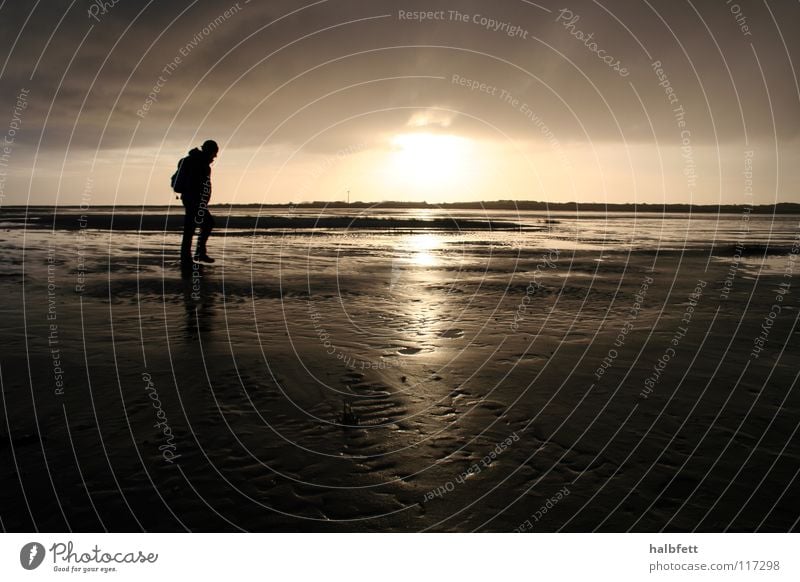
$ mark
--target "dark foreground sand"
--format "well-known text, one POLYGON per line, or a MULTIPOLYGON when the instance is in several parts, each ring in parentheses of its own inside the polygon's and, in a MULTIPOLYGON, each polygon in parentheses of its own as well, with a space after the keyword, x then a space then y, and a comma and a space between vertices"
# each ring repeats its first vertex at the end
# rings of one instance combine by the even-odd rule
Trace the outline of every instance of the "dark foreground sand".
POLYGON ((78 240, 72 233, 5 232, 1 282, 3 331, 0 335, 3 425, 0 429, 0 517, 4 530, 88 530, 517 531, 786 531, 798 528, 800 488, 797 296, 798 264, 789 250, 743 259, 730 279, 732 258, 701 250, 572 250, 487 243, 480 234, 312 237, 216 239, 214 248, 223 261, 184 279, 174 263, 178 236, 95 233, 78 240))

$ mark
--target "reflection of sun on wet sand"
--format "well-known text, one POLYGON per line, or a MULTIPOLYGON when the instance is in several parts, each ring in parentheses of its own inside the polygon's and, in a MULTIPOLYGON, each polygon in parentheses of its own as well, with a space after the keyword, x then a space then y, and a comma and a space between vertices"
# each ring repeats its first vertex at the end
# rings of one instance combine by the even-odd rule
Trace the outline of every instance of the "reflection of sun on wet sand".
MULTIPOLYGON (((3 386, 16 462, 40 528, 61 529, 65 523, 52 491, 56 488, 73 529, 97 529, 100 520, 114 530, 248 529, 265 530, 515 530, 566 530, 755 529, 768 513, 762 529, 787 530, 798 516, 789 487, 800 461, 791 442, 800 403, 791 388, 797 364, 796 304, 785 303, 767 338, 776 348, 748 357, 771 304, 793 250, 791 244, 775 244, 757 281, 752 265, 741 268, 725 300, 720 297, 731 259, 694 239, 686 248, 630 248, 622 235, 605 236, 614 243, 577 243, 579 231, 602 241, 603 224, 551 225, 548 230, 383 232, 365 228, 279 237, 242 232, 214 241, 222 263, 198 268, 197 277, 182 278, 163 250, 176 248, 177 232, 93 231, 84 237, 86 285, 81 293, 74 292, 75 257, 64 250, 48 272, 48 249, 54 240, 69 250, 75 232, 28 229, 25 271, 3 254, 1 286, 21 302, 20 283, 25 280, 26 335, 20 310, 4 304, 4 358, 3 386), (163 463, 154 392, 174 437, 175 463, 163 463), (51 323, 57 325, 65 394, 53 394, 51 323), (47 320, 49 276, 56 286, 55 320, 47 320), (52 486, 41 462, 43 446, 53 476, 52 486), (27 341, 30 369, 18 347, 27 341), (699 280, 706 282, 701 297, 693 296, 699 280), (36 389, 32 402, 28 373, 36 389)), ((5 528, 30 528, 31 519, 13 487, 1 488, 5 528)), ((20 243, 20 230, 0 233, 9 249, 20 243)), ((3 467, 13 467, 10 448, 2 447, 3 467)))

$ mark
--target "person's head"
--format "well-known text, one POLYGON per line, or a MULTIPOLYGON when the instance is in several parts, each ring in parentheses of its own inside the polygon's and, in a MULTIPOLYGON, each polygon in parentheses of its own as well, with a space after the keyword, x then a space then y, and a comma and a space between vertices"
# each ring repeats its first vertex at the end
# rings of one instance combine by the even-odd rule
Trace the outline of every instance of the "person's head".
POLYGON ((201 151, 208 156, 210 161, 213 161, 217 155, 219 148, 218 144, 213 140, 206 140, 201 147, 201 151))

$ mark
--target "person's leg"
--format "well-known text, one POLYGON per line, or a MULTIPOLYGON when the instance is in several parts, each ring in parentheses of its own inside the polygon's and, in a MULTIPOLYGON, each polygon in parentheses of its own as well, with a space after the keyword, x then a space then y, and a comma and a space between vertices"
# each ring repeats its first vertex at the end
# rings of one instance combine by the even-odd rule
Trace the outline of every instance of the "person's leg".
POLYGON ((191 263, 192 257, 191 247, 196 225, 195 221, 197 214, 197 205, 191 203, 183 200, 185 211, 183 234, 181 249, 181 261, 191 263))
POLYGON ((215 224, 215 220, 208 207, 204 207, 202 211, 205 213, 198 217, 200 229, 195 255, 202 257, 207 257, 207 251, 206 244, 215 224))

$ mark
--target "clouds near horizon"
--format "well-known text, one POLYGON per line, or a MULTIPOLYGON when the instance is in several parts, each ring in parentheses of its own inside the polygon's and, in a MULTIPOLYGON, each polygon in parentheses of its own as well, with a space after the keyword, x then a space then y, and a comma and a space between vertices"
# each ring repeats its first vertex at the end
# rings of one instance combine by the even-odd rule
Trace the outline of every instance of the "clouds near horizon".
POLYGON ((367 199, 526 199, 671 202, 742 202, 742 173, 747 151, 754 151, 755 203, 795 200, 800 177, 800 93, 793 64, 800 57, 797 36, 790 32, 800 6, 741 1, 736 4, 656 1, 640 2, 411 1, 223 2, 118 2, 102 11, 95 2, 4 3, 0 9, 0 30, 8 41, 3 55, 0 94, 8 120, 21 89, 30 92, 10 156, 2 204, 55 203, 75 203, 87 178, 114 187, 94 194, 96 203, 167 203, 164 177, 188 148, 213 135, 224 147, 215 169, 216 201, 243 202, 336 199, 345 184, 367 199), (446 180, 433 169, 401 185, 382 171, 393 163, 398 135, 415 132, 464 137, 463 176, 446 180), (300 193, 297 181, 312 174, 315 182, 300 193), (686 179, 691 165, 697 182, 686 179))

